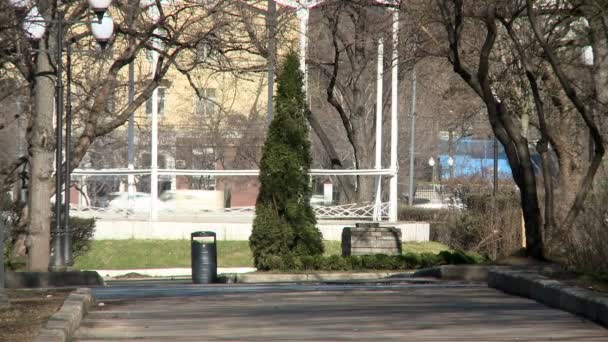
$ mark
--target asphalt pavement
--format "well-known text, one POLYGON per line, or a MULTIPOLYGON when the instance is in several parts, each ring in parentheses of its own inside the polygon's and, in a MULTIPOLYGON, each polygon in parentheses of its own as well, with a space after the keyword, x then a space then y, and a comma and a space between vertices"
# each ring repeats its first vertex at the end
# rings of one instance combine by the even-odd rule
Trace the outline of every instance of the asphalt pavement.
POLYGON ((608 341, 608 330, 586 320, 568 313, 550 308, 531 300, 508 295, 480 284, 452 283, 365 282, 329 284, 325 283, 235 284, 193 285, 185 281, 149 281, 110 282, 108 286, 93 289, 99 305, 88 314, 76 334, 76 341, 374 341, 608 341))

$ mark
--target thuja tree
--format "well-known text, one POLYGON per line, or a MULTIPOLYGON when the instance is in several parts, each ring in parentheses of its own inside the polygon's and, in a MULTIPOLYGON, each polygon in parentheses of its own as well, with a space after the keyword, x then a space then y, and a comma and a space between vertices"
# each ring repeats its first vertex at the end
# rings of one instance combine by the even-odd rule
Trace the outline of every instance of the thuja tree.
POLYGON ((299 67, 298 56, 291 52, 286 58, 281 72, 278 77, 277 95, 275 97, 275 115, 270 125, 261 160, 260 173, 261 188, 256 203, 256 216, 254 220, 250 244, 257 269, 272 269, 289 267, 296 257, 318 255, 323 253, 322 235, 316 227, 316 220, 310 204, 311 191, 308 173, 311 161, 306 116, 305 96, 303 89, 303 77, 299 67))

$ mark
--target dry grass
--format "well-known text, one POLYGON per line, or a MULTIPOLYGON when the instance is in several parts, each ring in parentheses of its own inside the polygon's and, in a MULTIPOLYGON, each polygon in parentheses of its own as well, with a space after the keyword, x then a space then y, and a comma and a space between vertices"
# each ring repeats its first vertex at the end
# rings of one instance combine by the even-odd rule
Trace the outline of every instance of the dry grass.
POLYGON ((11 306, 7 309, 0 309, 0 341, 16 341, 23 342, 32 341, 41 327, 45 324, 52 314, 59 310, 68 294, 70 293, 71 289, 35 290, 6 290, 11 306))

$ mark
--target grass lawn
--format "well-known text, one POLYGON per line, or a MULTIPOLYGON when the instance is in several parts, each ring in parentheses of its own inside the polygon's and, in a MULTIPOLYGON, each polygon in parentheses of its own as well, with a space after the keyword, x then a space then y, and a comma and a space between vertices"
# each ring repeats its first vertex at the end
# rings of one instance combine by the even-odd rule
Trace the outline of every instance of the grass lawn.
MULTIPOLYGON (((150 268, 190 267, 190 240, 100 240, 92 241, 91 248, 87 253, 76 258, 74 268, 79 269, 125 269, 150 268)), ((252 267, 253 263, 251 252, 247 241, 218 241, 218 267, 252 267)), ((438 253, 443 250, 448 250, 447 246, 434 242, 415 243, 409 242, 403 244, 403 251, 420 253, 425 252, 438 253)), ((325 241, 326 255, 341 255, 341 246, 339 241, 325 241)))

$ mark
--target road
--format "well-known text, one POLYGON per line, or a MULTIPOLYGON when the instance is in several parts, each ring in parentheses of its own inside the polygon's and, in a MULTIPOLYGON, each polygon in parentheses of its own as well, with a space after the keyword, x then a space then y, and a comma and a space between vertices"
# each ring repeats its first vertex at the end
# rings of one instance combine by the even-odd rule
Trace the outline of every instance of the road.
POLYGON ((76 341, 356 341, 608 341, 608 330, 571 314, 550 308, 530 300, 507 295, 481 285, 459 284, 325 284, 307 285, 291 284, 223 285, 202 286, 167 282, 133 282, 94 290, 99 302, 105 303, 86 317, 76 335, 76 341))

